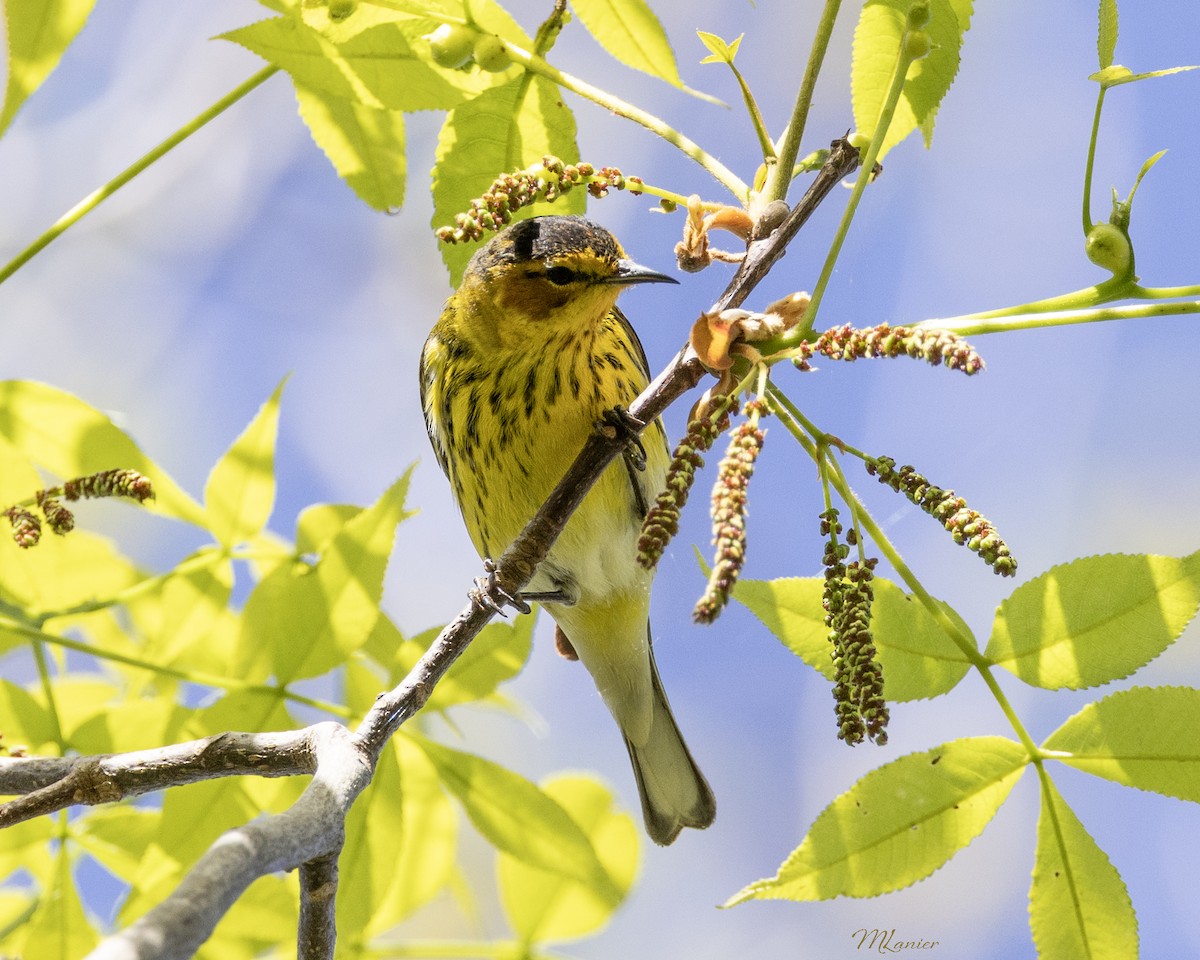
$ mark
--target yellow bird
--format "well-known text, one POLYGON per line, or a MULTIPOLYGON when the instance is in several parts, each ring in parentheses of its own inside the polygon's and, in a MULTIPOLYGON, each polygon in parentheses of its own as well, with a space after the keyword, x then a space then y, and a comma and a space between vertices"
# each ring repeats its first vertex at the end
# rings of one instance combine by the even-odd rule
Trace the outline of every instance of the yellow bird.
MULTIPOLYGON (((475 547, 483 558, 496 558, 515 539, 564 474, 600 421, 617 406, 628 407, 649 383, 649 369, 640 341, 615 303, 620 292, 632 284, 676 281, 629 260, 613 234, 579 216, 548 216, 516 222, 473 255, 459 289, 449 298, 422 351, 419 386, 426 425, 437 459, 447 475, 475 547)), ((542 602, 556 623, 559 651, 582 660, 625 738, 641 799, 647 832, 658 844, 670 844, 684 827, 707 828, 715 817, 715 798, 678 731, 654 662, 648 618, 652 575, 634 559, 641 520, 663 483, 669 459, 664 430, 657 420, 646 429, 644 464, 632 453, 610 464, 566 526, 522 597, 542 602)))

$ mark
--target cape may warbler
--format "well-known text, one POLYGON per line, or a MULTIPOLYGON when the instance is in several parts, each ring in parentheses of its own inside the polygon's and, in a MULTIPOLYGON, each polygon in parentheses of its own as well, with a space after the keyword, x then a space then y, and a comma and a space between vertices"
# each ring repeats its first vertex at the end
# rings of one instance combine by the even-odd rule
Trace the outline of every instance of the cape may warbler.
MULTIPOLYGON (((647 385, 650 372, 639 340, 615 303, 624 286, 674 280, 631 261, 610 232, 582 218, 553 216, 523 220, 501 232, 471 258, 461 285, 446 304, 423 349, 420 372, 421 398, 429 436, 480 556, 494 559, 513 541, 553 489, 607 411, 630 404, 647 385)), ((676 727, 653 659, 648 617, 652 574, 636 563, 636 544, 643 515, 662 485, 669 457, 662 425, 656 421, 646 429, 644 470, 632 455, 613 462, 586 496, 529 585, 524 597, 541 601, 558 625, 559 649, 582 660, 624 735, 641 798, 647 833, 659 844, 670 844, 684 826, 706 828, 715 816, 715 800, 676 727)))

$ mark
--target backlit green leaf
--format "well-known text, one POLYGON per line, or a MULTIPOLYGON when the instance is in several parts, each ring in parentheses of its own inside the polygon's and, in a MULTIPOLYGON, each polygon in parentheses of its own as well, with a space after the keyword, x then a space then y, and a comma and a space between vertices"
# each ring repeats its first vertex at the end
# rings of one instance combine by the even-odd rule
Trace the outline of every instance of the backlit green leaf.
MULTIPOLYGON (((607 923, 616 905, 593 890, 559 874, 538 869, 506 853, 500 853, 497 864, 498 880, 503 907, 510 924, 522 943, 563 941, 593 934, 607 923)), ((559 775, 541 784, 545 793, 562 805, 589 838, 605 869, 621 895, 627 894, 637 875, 640 857, 640 831, 629 814, 616 808, 611 790, 595 779, 581 775, 559 775)))
MULTIPOLYGON (((435 769, 422 750, 405 736, 396 736, 382 755, 371 788, 356 802, 355 811, 366 802, 370 805, 364 816, 362 833, 357 845, 374 880, 366 902, 362 928, 368 937, 385 933, 443 891, 455 875, 459 817, 454 806, 442 788, 435 769)), ((351 914, 339 914, 339 922, 348 925, 363 910, 356 906, 351 914)), ((355 827, 348 825, 347 850, 354 841, 355 827)), ((343 879, 350 859, 343 856, 343 879)))
POLYGON ((592 36, 615 58, 628 66, 664 80, 676 86, 682 86, 673 52, 661 23, 647 4, 641 0, 572 0, 571 7, 592 36))
POLYGON ((54 856, 54 870, 48 883, 38 899, 38 906, 28 924, 20 929, 6 944, 7 949, 16 951, 17 956, 36 957, 40 960, 76 960, 89 952, 99 941, 98 934, 89 921, 72 877, 70 859, 67 849, 62 846, 54 856))
POLYGON ((56 728, 52 714, 24 688, 0 677, 0 730, 4 735, 4 746, 10 750, 23 746, 31 754, 46 752, 45 748, 56 740, 56 728))
MULTIPOLYGON (((45 532, 39 545, 29 550, 21 550, 12 543, 0 543, 0 580, 9 599, 18 601, 33 615, 49 615, 76 609, 93 602, 98 598, 110 597, 140 581, 142 576, 129 559, 120 553, 109 539, 83 529, 78 517, 86 513, 87 505, 75 509, 79 525, 69 535, 61 537, 45 532)), ((58 628, 65 624, 62 619, 52 624, 58 628)))
POLYGON ((727 42, 716 34, 697 30, 697 36, 712 54, 699 62, 704 64, 711 63, 733 63, 744 34, 740 35, 731 42, 727 42))
POLYGON ((362 512, 363 508, 357 505, 343 504, 314 504, 302 510, 297 520, 296 529, 296 551, 300 554, 318 553, 324 550, 331 541, 350 519, 362 512))
POLYGON ((233 546, 253 537, 263 529, 271 513, 275 495, 274 454, 279 415, 279 403, 284 383, 281 382, 250 423, 211 470, 205 488, 205 501, 210 529, 219 542, 227 546, 233 546))
POLYGON ((449 108, 496 83, 492 76, 479 70, 460 71, 441 68, 428 59, 428 51, 417 48, 421 42, 409 33, 416 28, 396 22, 383 22, 349 36, 339 43, 294 17, 276 17, 222 34, 222 38, 236 43, 285 70, 299 86, 329 97, 353 100, 368 107, 401 111, 449 108))
POLYGON ((1039 956, 1059 960, 1127 960, 1138 956, 1137 921, 1123 880, 1049 780, 1042 783, 1042 807, 1038 824, 1038 839, 1030 898, 1030 925, 1039 956))
POLYGON ((157 828, 160 815, 159 811, 123 804, 88 808, 72 826, 72 835, 76 842, 115 876, 126 881, 132 879, 141 855, 157 828))
POLYGON ((297 84, 296 93, 300 113, 314 140, 330 161, 339 175, 365 203, 378 210, 386 211, 403 205, 406 177, 404 114, 398 111, 372 107, 349 99, 327 96, 297 84))
POLYGON ((757 881, 736 894, 727 905, 754 899, 824 900, 837 896, 869 897, 908 886, 932 873, 982 832, 1020 777, 1029 758, 1020 744, 997 736, 954 740, 927 752, 908 755, 870 772, 821 812, 800 846, 785 861, 774 878, 757 881))
POLYGON ((138 508, 159 512, 202 526, 205 521, 204 509, 155 464, 142 454, 135 443, 104 414, 65 391, 33 381, 0 381, 0 434, 32 460, 59 478, 65 480, 112 468, 134 469, 150 478, 156 497, 138 508))
MULTIPOLYGON (((439 135, 433 172, 434 226, 453 224, 455 215, 468 209, 470 200, 481 195, 500 172, 525 168, 550 153, 570 163, 578 158, 574 115, 562 99, 558 87, 542 78, 518 78, 464 103, 449 113, 439 135)), ((562 195, 553 203, 540 203, 523 209, 517 216, 582 213, 586 205, 586 191, 578 189, 562 195)), ((465 265, 477 247, 469 244, 442 244, 441 252, 455 287, 460 282, 465 265)))
POLYGON ((367 640, 378 617, 384 575, 394 540, 396 526, 407 514, 403 506, 411 470, 386 491, 374 505, 353 517, 331 540, 314 568, 302 563, 278 567, 261 580, 248 599, 243 615, 238 660, 241 675, 260 679, 272 674, 282 682, 319 675, 341 663, 367 640))
POLYGON ((444 787, 459 800, 473 824, 493 846, 530 865, 589 886, 600 896, 615 904, 622 896, 598 858, 590 840, 562 806, 527 779, 499 765, 474 755, 454 750, 426 739, 413 737, 434 765, 444 787))
POLYGON ((1118 9, 1116 0, 1100 0, 1099 11, 1098 45, 1099 65, 1102 69, 1112 66, 1118 35, 1118 9))
MULTIPOLYGON (((874 580, 875 599, 872 615, 872 628, 884 674, 885 696, 888 701, 903 701, 937 696, 953 688, 969 669, 969 661, 927 609, 888 580, 874 580)), ((734 588, 734 598, 748 607, 789 649, 832 681, 834 672, 822 602, 823 579, 819 578, 782 578, 772 581, 740 580, 734 588)), ((950 607, 942 606, 966 637, 971 635, 968 627, 950 607)))
POLYGON ((212 936, 196 954, 196 960, 260 960, 265 957, 286 957, 289 945, 294 956, 298 918, 299 885, 294 872, 284 876, 272 875, 259 877, 242 894, 217 926, 212 936))
POLYGON ((1200 605, 1200 552, 1181 558, 1144 555, 1106 555, 1080 559, 1054 568, 1014 590, 997 611, 986 656, 1031 685, 1050 689, 1088 687, 1126 677, 1158 656, 1180 635, 1200 605))
POLYGON ((221 675, 230 672, 237 627, 237 614, 228 607, 234 580, 233 563, 219 548, 208 546, 181 562, 163 582, 160 591, 137 598, 130 607, 148 635, 142 656, 163 665, 221 675))
POLYGON ((6 0, 0 7, 3 12, 8 45, 7 56, 8 78, 0 114, 0 136, 5 131, 25 101, 45 80, 58 64, 64 52, 83 27, 96 0, 6 0))
POLYGON ((1136 687, 1110 695, 1083 708, 1046 739, 1043 748, 1067 754, 1056 759, 1078 769, 1114 782, 1200 803, 1200 689, 1181 687, 1136 687))
MULTIPOLYGON (((920 128, 927 148, 931 143, 936 114, 957 73, 963 36, 969 25, 972 12, 972 0, 930 0, 930 19, 925 29, 934 44, 928 55, 909 66, 902 93, 879 153, 879 159, 915 129, 920 128)), ((852 100, 856 128, 868 137, 874 132, 896 68, 906 28, 906 17, 911 0, 868 0, 862 11, 855 31, 852 68, 852 100)))

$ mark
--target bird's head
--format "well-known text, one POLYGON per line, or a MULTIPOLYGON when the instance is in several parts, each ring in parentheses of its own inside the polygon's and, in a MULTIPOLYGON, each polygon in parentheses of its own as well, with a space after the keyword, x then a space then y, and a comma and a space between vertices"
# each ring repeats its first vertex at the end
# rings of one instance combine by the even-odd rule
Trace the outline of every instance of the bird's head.
POLYGON ((628 285, 653 282, 677 283, 675 279, 629 260, 615 237, 604 228, 579 216, 548 216, 519 221, 496 236, 473 256, 465 272, 462 290, 483 317, 494 320, 504 333, 531 337, 556 332, 566 327, 597 323, 612 309, 621 290, 628 285))

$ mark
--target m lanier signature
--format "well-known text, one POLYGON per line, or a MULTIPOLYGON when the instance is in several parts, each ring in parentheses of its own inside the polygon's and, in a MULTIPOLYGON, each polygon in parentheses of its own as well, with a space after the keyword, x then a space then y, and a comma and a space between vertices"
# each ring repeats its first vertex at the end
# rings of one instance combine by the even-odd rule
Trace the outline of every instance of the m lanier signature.
POLYGON ((898 954, 906 951, 919 950, 931 950, 939 946, 939 940, 909 939, 897 939, 895 929, 862 928, 853 932, 851 939, 856 942, 856 950, 876 951, 881 954, 898 954))

